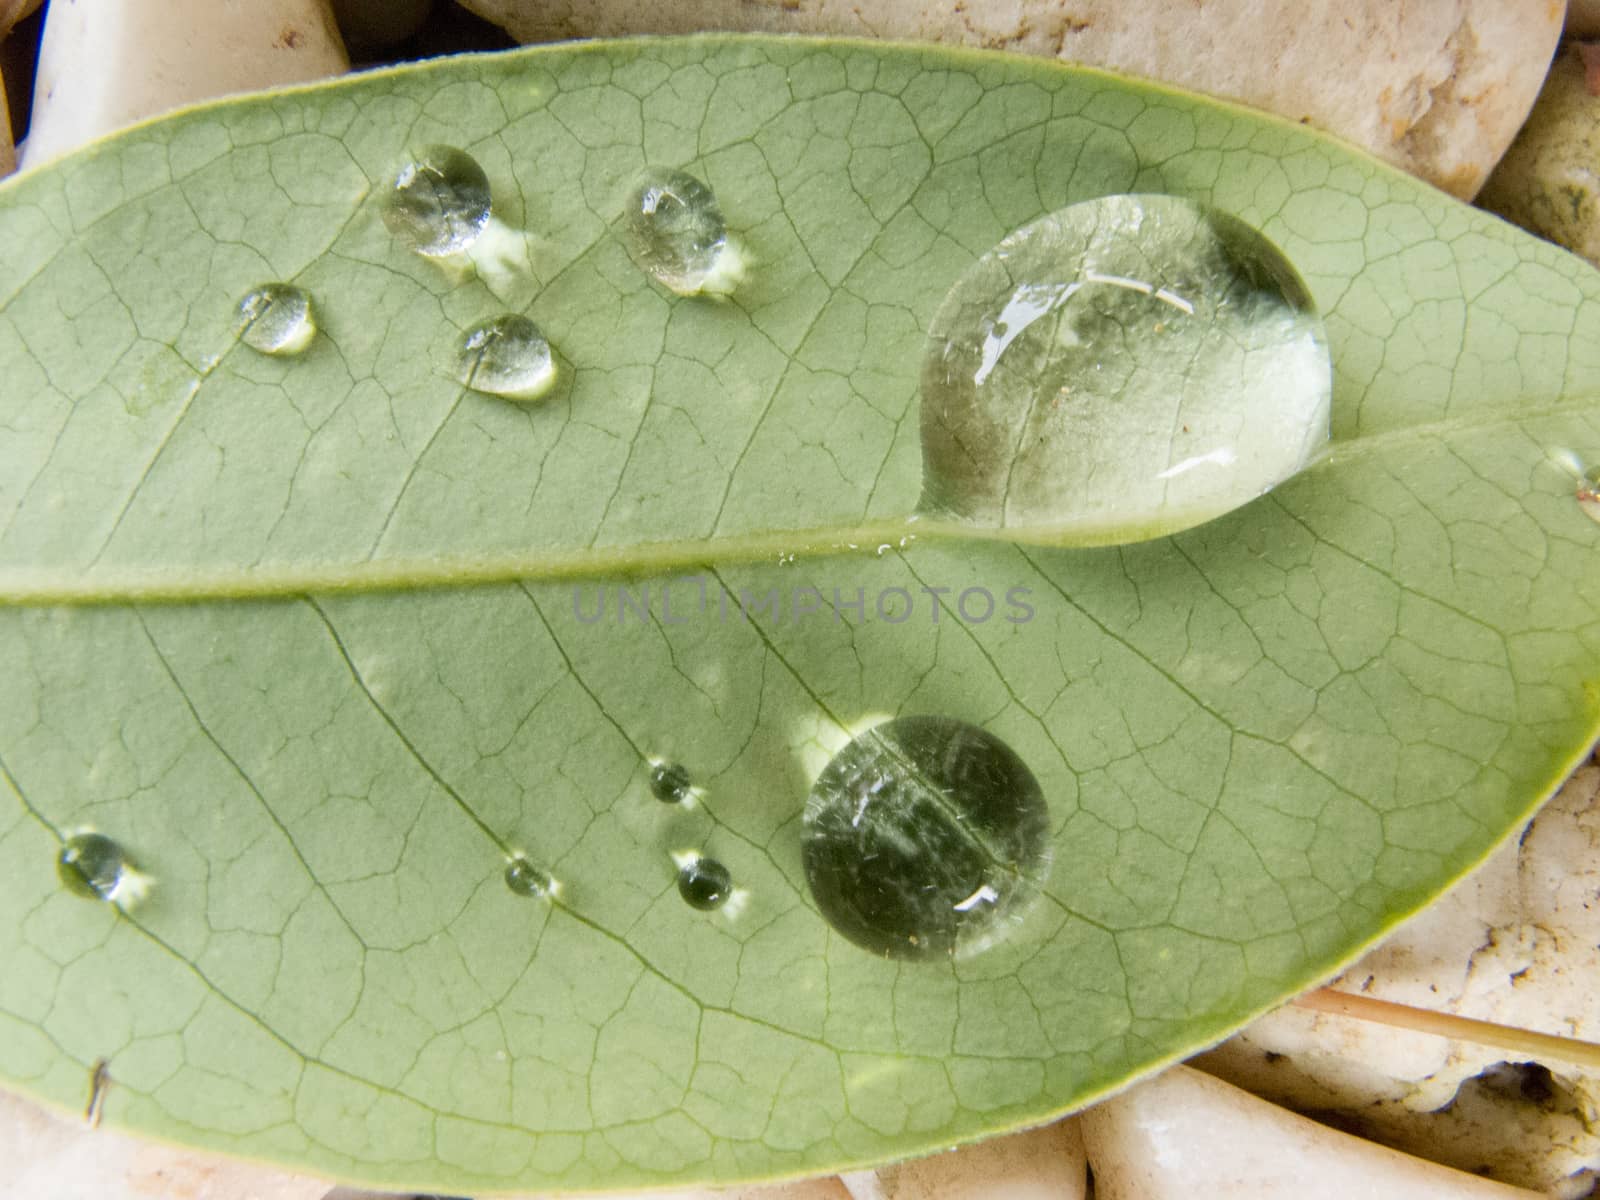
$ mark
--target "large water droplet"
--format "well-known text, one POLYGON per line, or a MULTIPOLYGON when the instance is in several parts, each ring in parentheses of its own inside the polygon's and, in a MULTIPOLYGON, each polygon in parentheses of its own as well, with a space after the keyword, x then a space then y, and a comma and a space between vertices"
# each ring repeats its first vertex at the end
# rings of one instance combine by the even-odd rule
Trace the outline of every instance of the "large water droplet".
POLYGON ((714 910, 725 903, 732 891, 731 873, 719 860, 706 857, 695 857, 681 867, 676 881, 682 899, 692 907, 704 911, 714 910))
POLYGON ((1050 848, 1047 806, 1036 778, 1010 747, 983 729, 952 718, 917 715, 885 721, 855 738, 828 763, 814 784, 803 815, 802 865, 822 915, 847 939, 874 953, 906 960, 975 953, 999 940, 1038 892, 1048 871, 1050 848))
POLYGON ((268 283, 251 291, 239 302, 237 331, 240 340, 258 352, 271 355, 293 355, 304 351, 315 337, 316 329, 309 296, 301 289, 288 283, 268 283))
POLYGON ((509 859, 503 876, 507 887, 515 894, 526 897, 543 898, 554 894, 555 882, 549 874, 521 855, 509 859))
POLYGON ((675 763, 660 762, 653 765, 650 772, 650 785, 653 795, 664 803, 681 803, 690 796, 692 789, 691 777, 685 768, 675 763))
POLYGON ((1174 196, 1124 194, 1068 206, 1020 228, 988 252, 955 283, 933 319, 922 378, 923 508, 973 522, 1037 533, 1038 540, 1078 543, 1133 541, 1187 528, 1237 507, 1304 468, 1328 439, 1332 371, 1324 331, 1306 287, 1286 257, 1258 231, 1232 215, 1174 196))
POLYGON ((729 243, 724 219, 713 192, 705 183, 678 169, 648 168, 634 182, 622 219, 623 240, 635 264, 658 282, 680 295, 729 291, 736 282, 734 266, 738 256, 729 243))
POLYGON ((435 144, 399 170, 381 208, 384 223, 395 237, 419 254, 433 257, 462 252, 480 236, 491 215, 491 195, 487 176, 476 160, 458 148, 435 144))
POLYGON ((504 398, 523 400, 536 398, 548 391, 555 381, 557 372, 550 346, 537 326, 528 318, 518 315, 505 315, 472 327, 463 335, 457 355, 456 376, 465 386, 480 392, 504 398))
POLYGON ((113 839, 97 833, 80 833, 67 839, 58 855, 57 864, 58 877, 68 890, 81 897, 103 901, 112 901, 131 868, 122 849, 113 839))

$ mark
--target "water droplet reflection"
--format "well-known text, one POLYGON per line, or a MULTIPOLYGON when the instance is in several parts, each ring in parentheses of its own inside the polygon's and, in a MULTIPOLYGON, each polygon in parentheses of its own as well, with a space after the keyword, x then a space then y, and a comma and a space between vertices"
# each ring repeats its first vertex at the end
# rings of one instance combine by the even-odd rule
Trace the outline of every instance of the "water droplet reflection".
POLYGON ((251 291, 239 302, 237 331, 240 340, 262 354, 287 356, 304 352, 317 333, 309 296, 301 289, 288 283, 268 283, 251 291))
POLYGON ((922 377, 923 509, 983 524, 1063 530, 1073 542, 1128 541, 1183 529, 1236 508, 1304 468, 1328 441, 1332 371, 1325 334, 1308 290, 1282 252, 1258 231, 1232 215, 1175 196, 1110 196, 1061 209, 1014 231, 957 279, 932 321, 922 377))
POLYGON ((823 769, 811 790, 802 821, 802 856, 806 877, 821 913, 845 938, 874 953, 905 960, 977 953, 1002 937, 1037 895, 1049 868, 1050 849, 1047 807, 1036 778, 1010 747, 984 729, 952 718, 914 715, 885 721, 853 739, 823 769))
POLYGON ((729 292, 737 285, 740 253, 729 241, 723 216, 712 190, 700 180, 680 170, 648 167, 635 181, 626 203, 621 226, 624 243, 635 264, 659 283, 680 295, 729 292))
POLYGON ((80 833, 67 839, 57 857, 57 874, 64 886, 75 895, 89 899, 108 902, 114 900, 131 871, 130 864, 120 845, 110 838, 97 833, 80 833))
POLYGON ((515 400, 535 399, 549 391, 556 379, 557 370, 550 346, 537 326, 528 318, 518 315, 505 315, 472 327, 462 336, 456 359, 456 378, 467 387, 482 393, 515 400))
POLYGON ((1593 520, 1600 523, 1600 465, 1585 468, 1579 476, 1575 494, 1581 509, 1593 520))
POLYGON ((726 902, 732 891, 731 875, 727 868, 717 860, 706 857, 695 857, 681 866, 677 879, 678 890, 683 900, 695 909, 706 911, 718 908, 726 902))
POLYGON ((491 198, 488 177, 476 160, 459 148, 434 144, 398 171, 381 209, 383 221, 392 234, 410 249, 425 256, 435 257, 463 252, 480 236, 491 215, 491 198))
POLYGON ((678 764, 664 762, 653 765, 650 772, 650 785, 652 793, 662 803, 682 803, 690 796, 692 788, 691 777, 685 768, 678 764))
POLYGON ((517 895, 534 898, 545 898, 554 894, 555 882, 549 874, 536 866, 524 857, 519 855, 511 859, 505 868, 504 879, 507 887, 517 895))

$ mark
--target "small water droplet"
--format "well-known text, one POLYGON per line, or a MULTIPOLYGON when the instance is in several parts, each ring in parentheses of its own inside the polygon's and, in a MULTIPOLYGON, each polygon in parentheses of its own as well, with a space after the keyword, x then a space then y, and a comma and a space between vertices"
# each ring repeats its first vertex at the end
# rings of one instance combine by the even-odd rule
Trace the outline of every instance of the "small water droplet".
POLYGON ((1010 234, 957 279, 933 319, 922 378, 923 510, 995 526, 1039 529, 1078 543, 1138 540, 1187 528, 1244 504, 1304 468, 1327 443, 1332 386, 1327 339, 1307 288, 1283 253, 1257 230, 1231 215, 1173 195, 1107 196, 1052 212, 1010 234))
POLYGON ((67 839, 58 855, 57 864, 58 877, 68 890, 81 897, 103 901, 113 900, 131 868, 121 846, 109 837, 96 833, 80 833, 67 839))
POLYGON ((1575 494, 1581 509, 1596 522, 1600 522, 1600 465, 1585 468, 1579 476, 1575 494))
POLYGON ((634 181, 622 219, 623 240, 635 264, 659 283, 680 295, 727 291, 738 281, 728 274, 739 256, 729 243, 724 219, 714 194, 706 184, 679 169, 648 168, 634 181))
POLYGON ((507 314, 468 329, 461 339, 456 362, 456 378, 468 388, 487 394, 510 399, 524 400, 537 398, 548 391, 556 380, 557 370, 550 346, 537 326, 525 316, 507 314))
POLYGON ((802 862, 813 896, 824 917, 846 938, 871 952, 904 960, 973 954, 999 940, 1039 891, 1049 868, 1050 848, 1047 808, 1039 784, 1027 766, 1003 741, 977 726, 944 716, 915 716, 890 719, 853 738, 821 771, 808 798, 802 822, 802 862))
POLYGON ((239 302, 237 332, 241 341, 260 353, 271 355, 293 355, 304 351, 315 337, 316 327, 309 296, 301 288, 285 283, 268 283, 251 291, 239 302))
POLYGON ((679 764, 662 762, 652 766, 650 773, 650 788, 655 797, 664 803, 681 803, 690 796, 692 787, 691 777, 686 769, 679 764))
POLYGON ((508 860, 503 879, 510 890, 520 896, 542 898, 551 896, 555 890, 555 882, 549 874, 533 864, 526 858, 520 855, 508 860))
POLYGON ((680 868, 677 880, 678 889, 683 900, 695 909, 706 911, 716 909, 726 902, 732 890, 731 875, 727 868, 717 860, 706 857, 695 857, 680 868))
POLYGON ((459 148, 432 144, 414 161, 406 163, 398 172, 381 208, 383 221, 393 235, 417 254, 435 257, 462 252, 477 239, 488 222, 491 210, 490 181, 477 161, 459 148))

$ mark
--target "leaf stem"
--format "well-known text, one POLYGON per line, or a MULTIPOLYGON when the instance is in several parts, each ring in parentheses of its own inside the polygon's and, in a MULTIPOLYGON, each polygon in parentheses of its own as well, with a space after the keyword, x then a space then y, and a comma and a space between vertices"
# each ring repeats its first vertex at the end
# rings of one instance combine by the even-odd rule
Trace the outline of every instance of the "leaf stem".
POLYGON ((1489 1046, 1538 1060, 1553 1059, 1600 1070, 1600 1043, 1532 1031, 1523 1028, 1435 1011, 1324 987, 1298 996, 1291 1003, 1302 1008, 1489 1046))

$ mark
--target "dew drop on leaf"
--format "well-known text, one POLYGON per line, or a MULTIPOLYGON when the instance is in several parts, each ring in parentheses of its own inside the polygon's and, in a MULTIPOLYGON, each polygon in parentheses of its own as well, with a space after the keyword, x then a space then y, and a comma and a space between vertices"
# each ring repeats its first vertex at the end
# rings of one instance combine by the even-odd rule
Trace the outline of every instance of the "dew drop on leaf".
POLYGON ((542 898, 550 896, 554 890, 554 882, 550 875, 520 855, 509 860, 504 873, 504 879, 507 886, 513 893, 525 897, 542 898))
POLYGON ((1593 520, 1600 523, 1600 466, 1593 466, 1585 469, 1580 473, 1576 490, 1576 497, 1581 509, 1593 520))
POLYGON ((385 225, 397 239, 418 254, 434 257, 463 252, 480 236, 489 220, 491 209, 490 182, 477 160, 458 148, 435 144, 400 169, 382 203, 381 213, 385 225))
POLYGON ((802 821, 802 861, 807 881, 821 913, 842 936, 874 953, 903 960, 974 954, 1004 937, 1038 893, 1049 869, 1049 814, 1039 783, 1021 758, 1003 741, 975 725, 942 716, 911 716, 888 720, 855 737, 823 768, 810 793, 802 821))
POLYGON ((110 838, 97 833, 80 833, 67 839, 58 855, 57 868, 59 878, 69 891, 81 897, 103 901, 112 901, 131 867, 120 845, 110 838))
POLYGON ((728 898, 732 889, 731 875, 726 866, 717 860, 706 857, 695 857, 680 868, 677 879, 678 890, 683 900, 696 910, 708 911, 720 907, 728 898))
POLYGON ((258 352, 270 355, 293 355, 304 351, 315 337, 316 329, 309 296, 301 289, 288 283, 267 283, 251 291, 239 302, 237 332, 241 341, 258 352))
POLYGON ((679 764, 662 762, 652 765, 649 778, 652 794, 663 803, 681 803, 690 795, 692 782, 687 770, 679 764))
POLYGON ((679 169, 648 168, 633 183, 620 226, 624 243, 635 264, 660 284, 681 295, 732 290, 728 273, 737 255, 729 243, 724 219, 714 194, 706 184, 679 169))
POLYGON ((1256 229, 1230 214, 1172 195, 1113 195, 1062 208, 1012 232, 957 279, 932 320, 922 375, 923 510, 996 527, 1058 529, 1060 541, 1130 541, 1185 529, 1238 507, 1304 468, 1328 440, 1332 384, 1326 335, 1307 288, 1283 253, 1256 229))
POLYGON ((464 385, 479 392, 504 398, 520 400, 534 399, 548 391, 555 381, 557 370, 549 344, 537 326, 528 318, 518 315, 504 315, 473 327, 462 336, 456 360, 456 377, 464 385))

